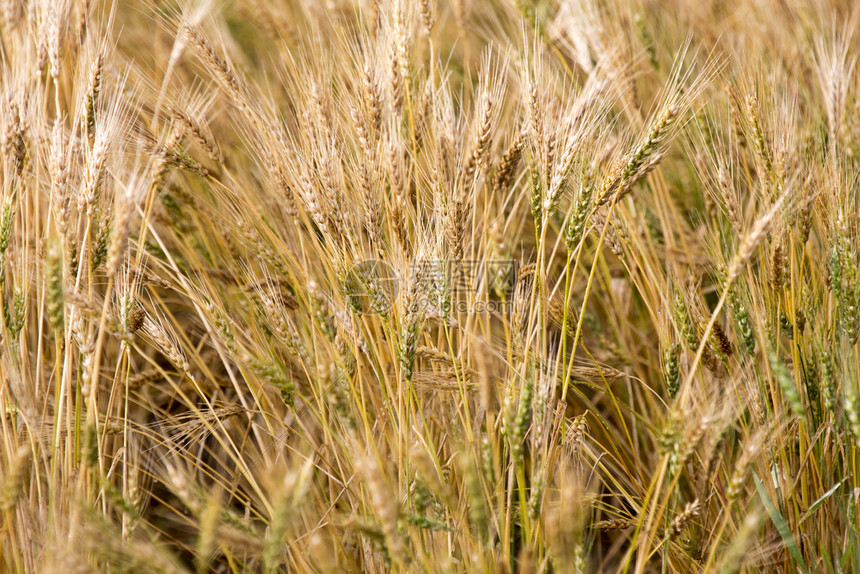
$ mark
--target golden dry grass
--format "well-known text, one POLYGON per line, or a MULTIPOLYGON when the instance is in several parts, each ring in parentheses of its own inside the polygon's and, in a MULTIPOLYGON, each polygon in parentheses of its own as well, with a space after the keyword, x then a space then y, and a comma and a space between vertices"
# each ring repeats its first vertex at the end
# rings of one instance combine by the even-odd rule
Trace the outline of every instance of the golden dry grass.
POLYGON ((387 572, 860 572, 858 524, 860 412, 859 105, 855 69, 860 11, 848 0, 234 0, 0 0, 0 255, 0 570, 12 572, 387 572))

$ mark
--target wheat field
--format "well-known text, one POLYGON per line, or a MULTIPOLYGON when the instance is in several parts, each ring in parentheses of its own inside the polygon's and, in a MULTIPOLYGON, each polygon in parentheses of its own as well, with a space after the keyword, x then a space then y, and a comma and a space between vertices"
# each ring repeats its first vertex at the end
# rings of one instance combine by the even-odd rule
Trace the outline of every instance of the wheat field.
POLYGON ((855 65, 860 49, 860 5, 843 0, 0 0, 0 572, 307 572, 860 573, 860 199, 860 103, 855 65))

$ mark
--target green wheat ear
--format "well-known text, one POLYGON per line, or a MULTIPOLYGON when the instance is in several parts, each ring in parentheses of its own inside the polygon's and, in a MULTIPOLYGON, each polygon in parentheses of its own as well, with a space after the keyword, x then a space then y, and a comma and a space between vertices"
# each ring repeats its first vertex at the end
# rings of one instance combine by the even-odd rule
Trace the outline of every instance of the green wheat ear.
POLYGON ((63 329, 65 308, 64 299, 64 276, 62 256, 60 248, 53 244, 50 248, 46 258, 46 263, 47 311, 48 321, 52 328, 59 330, 63 329))

